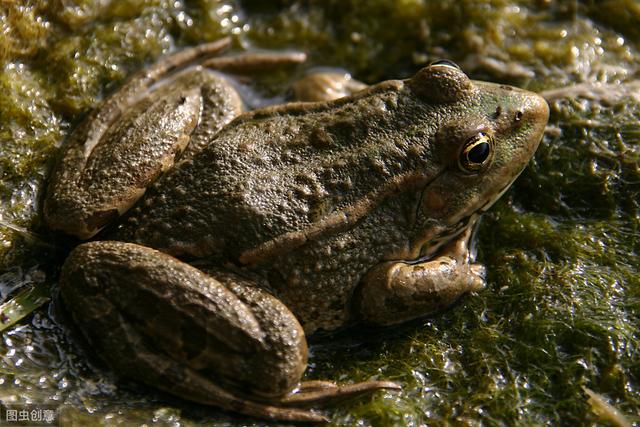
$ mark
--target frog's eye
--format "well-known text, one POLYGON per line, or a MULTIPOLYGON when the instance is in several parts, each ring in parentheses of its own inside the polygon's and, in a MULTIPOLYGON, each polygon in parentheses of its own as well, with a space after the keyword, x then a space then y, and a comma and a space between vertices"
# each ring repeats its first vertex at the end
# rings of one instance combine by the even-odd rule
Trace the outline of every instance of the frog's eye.
POLYGON ((480 171, 488 165, 492 157, 493 151, 493 138, 485 132, 478 132, 477 134, 467 140, 460 153, 458 163, 461 170, 468 173, 475 173, 480 171))
POLYGON ((440 59, 442 60, 437 60, 429 64, 430 67, 439 66, 450 67, 459 70, 461 70, 460 66, 458 66, 455 62, 445 59, 440 59))

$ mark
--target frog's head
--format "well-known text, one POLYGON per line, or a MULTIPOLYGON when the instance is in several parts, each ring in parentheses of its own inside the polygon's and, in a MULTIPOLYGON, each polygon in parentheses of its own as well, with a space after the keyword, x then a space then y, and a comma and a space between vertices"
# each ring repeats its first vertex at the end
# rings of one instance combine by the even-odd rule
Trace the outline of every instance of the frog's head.
POLYGON ((438 171, 422 190, 420 206, 417 213, 415 250, 421 250, 423 255, 431 255, 441 245, 475 223, 478 216, 485 211, 502 195, 530 161, 540 142, 549 116, 549 109, 545 100, 537 94, 509 86, 470 80, 455 64, 443 60, 425 68, 407 82, 408 87, 422 100, 438 111, 437 127, 433 136, 433 148, 430 152, 438 166, 438 171))

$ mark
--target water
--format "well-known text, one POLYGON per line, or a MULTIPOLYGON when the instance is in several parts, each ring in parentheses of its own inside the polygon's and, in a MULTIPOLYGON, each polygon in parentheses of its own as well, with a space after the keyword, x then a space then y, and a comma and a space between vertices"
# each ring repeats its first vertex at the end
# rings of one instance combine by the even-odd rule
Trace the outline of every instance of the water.
MULTIPOLYGON (((548 132, 530 166, 503 199, 485 217, 479 232, 478 251, 489 272, 487 290, 466 297, 448 311, 383 332, 361 331, 314 343, 308 377, 352 381, 377 377, 401 382, 403 393, 380 393, 369 400, 347 402, 332 411, 335 425, 442 424, 450 420, 464 425, 493 424, 592 424, 599 419, 588 402, 583 386, 597 393, 635 423, 640 409, 638 336, 640 297, 638 225, 640 221, 639 41, 640 7, 636 1, 576 2, 435 1, 356 1, 296 2, 232 2, 132 1, 4 3, 0 8, 5 35, 1 40, 0 208, 1 220, 43 235, 38 202, 54 155, 70 129, 108 92, 116 88, 129 73, 174 48, 234 34, 237 47, 292 48, 310 53, 310 66, 343 67, 367 82, 407 76, 432 59, 446 57, 459 63, 474 78, 507 83, 542 91, 583 84, 588 91, 554 96, 548 132)), ((0 347, 0 399, 4 402, 35 402, 61 404, 64 421, 79 424, 221 425, 248 420, 186 403, 138 385, 119 381, 92 357, 55 298, 55 276, 61 258, 19 232, 0 225, 0 295, 5 298, 40 273, 53 284, 53 302, 2 335, 0 347)))

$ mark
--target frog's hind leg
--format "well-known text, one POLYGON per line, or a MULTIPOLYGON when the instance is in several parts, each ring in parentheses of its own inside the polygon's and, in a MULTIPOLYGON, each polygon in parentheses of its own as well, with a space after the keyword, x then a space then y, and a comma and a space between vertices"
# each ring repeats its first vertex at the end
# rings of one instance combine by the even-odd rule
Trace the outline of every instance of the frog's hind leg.
POLYGON ((185 50, 169 56, 136 75, 124 86, 109 97, 75 129, 66 142, 58 162, 52 173, 44 205, 44 217, 50 228, 84 239, 92 237, 112 220, 126 211, 144 194, 147 188, 165 171, 169 169, 189 144, 195 129, 203 125, 211 128, 207 132, 214 132, 242 111, 242 104, 235 90, 227 84, 222 76, 196 68, 180 69, 202 58, 216 53, 229 44, 228 39, 185 50), (203 120, 201 116, 210 105, 217 105, 217 113, 203 120))
POLYGON ((190 48, 165 57, 152 66, 134 75, 124 86, 107 98, 75 129, 66 142, 61 156, 51 176, 44 205, 44 217, 49 227, 83 239, 91 238, 114 219, 129 209, 146 191, 149 186, 178 160, 185 160, 206 145, 220 129, 244 110, 242 100, 227 78, 213 69, 253 70, 262 67, 299 63, 305 59, 303 54, 247 54, 226 58, 206 59, 229 47, 230 39, 223 40, 190 48))
POLYGON ((182 68, 188 64, 200 61, 204 58, 217 54, 229 48, 231 41, 229 37, 214 42, 203 44, 168 55, 149 67, 144 69, 130 77, 126 83, 103 101, 99 108, 94 109, 84 122, 74 132, 68 143, 77 140, 82 140, 86 150, 91 151, 94 145, 98 143, 105 132, 120 116, 147 95, 151 87, 177 69, 182 68))
MULTIPOLYGON (((321 406, 367 394, 377 390, 384 389, 397 390, 401 388, 391 381, 366 381, 357 383, 340 385, 329 381, 312 380, 300 383, 299 386, 277 397, 278 406, 289 407, 302 407, 321 406)), ((291 328, 292 324, 284 324, 278 316, 273 316, 273 308, 276 304, 284 307, 281 302, 265 291, 255 286, 251 282, 236 275, 219 270, 209 270, 207 272, 222 282, 230 290, 248 305, 252 307, 253 314, 259 319, 265 329, 271 331, 269 339, 275 340, 271 347, 276 349, 280 346, 276 343, 287 342, 290 338, 282 333, 291 328)), ((304 334, 297 320, 287 309, 287 311, 295 321, 297 333, 304 334)), ((286 388, 279 388, 280 392, 286 388)))
POLYGON ((296 318, 279 300, 239 276, 219 270, 214 278, 191 266, 163 253, 136 244, 108 241, 97 241, 78 246, 70 255, 63 267, 60 280, 61 294, 76 322, 96 353, 116 372, 122 376, 149 384, 185 399, 263 418, 302 421, 324 421, 324 416, 311 410, 298 408, 327 402, 331 396, 354 395, 381 388, 397 388, 390 383, 372 382, 359 385, 337 386, 327 382, 304 383, 298 392, 294 392, 306 367, 307 349, 304 333, 296 318))

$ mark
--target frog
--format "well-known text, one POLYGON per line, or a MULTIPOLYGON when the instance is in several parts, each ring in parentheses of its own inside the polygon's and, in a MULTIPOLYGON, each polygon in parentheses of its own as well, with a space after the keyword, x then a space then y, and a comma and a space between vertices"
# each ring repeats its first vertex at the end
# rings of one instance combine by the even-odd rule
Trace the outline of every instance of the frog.
POLYGON ((227 71, 267 70, 275 64, 300 62, 305 59, 291 54, 220 55, 231 43, 225 39, 176 52, 137 74, 100 104, 70 135, 51 174, 44 202, 44 218, 49 228, 80 241, 67 257, 60 272, 60 295, 93 351, 115 372, 190 401, 265 419, 320 422, 327 418, 319 408, 337 400, 400 387, 393 381, 374 379, 345 385, 323 380, 302 381, 308 358, 307 336, 344 329, 354 325, 389 326, 419 318, 453 305, 461 296, 486 287, 484 266, 477 262, 470 242, 479 217, 506 191, 532 158, 542 137, 549 114, 548 104, 538 94, 509 86, 470 79, 453 61, 435 61, 405 80, 391 80, 345 92, 334 87, 311 100, 286 102, 247 111, 237 84, 227 71))

